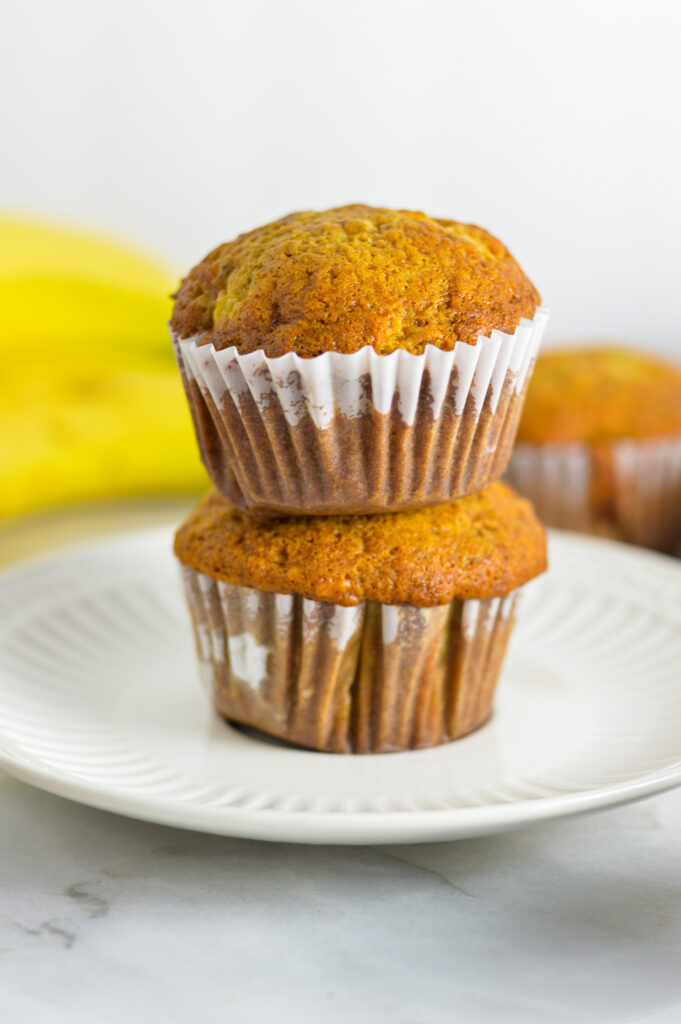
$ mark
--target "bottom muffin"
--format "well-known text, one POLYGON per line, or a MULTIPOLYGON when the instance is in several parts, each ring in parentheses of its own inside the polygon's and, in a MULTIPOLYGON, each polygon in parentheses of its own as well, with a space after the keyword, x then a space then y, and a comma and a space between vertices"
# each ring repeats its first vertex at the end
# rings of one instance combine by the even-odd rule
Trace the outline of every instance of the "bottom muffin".
POLYGON ((207 496, 177 533, 175 551, 181 563, 199 659, 218 712, 230 721, 239 722, 303 746, 330 752, 387 752, 430 747, 461 737, 481 725, 491 713, 495 689, 514 619, 518 588, 545 569, 545 536, 530 506, 502 484, 494 484, 479 494, 448 504, 410 512, 368 516, 301 517, 263 521, 235 509, 215 492, 207 496))

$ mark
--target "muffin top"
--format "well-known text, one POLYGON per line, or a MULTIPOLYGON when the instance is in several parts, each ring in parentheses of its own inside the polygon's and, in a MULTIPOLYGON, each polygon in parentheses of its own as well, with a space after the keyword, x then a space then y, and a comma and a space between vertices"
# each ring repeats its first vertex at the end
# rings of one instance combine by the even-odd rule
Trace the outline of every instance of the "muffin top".
POLYGON ((214 490, 205 496, 175 536, 175 553, 182 563, 216 580, 274 592, 300 594, 309 599, 353 606, 367 599, 390 604, 441 605, 455 598, 485 599, 506 594, 546 569, 545 533, 530 504, 502 483, 494 483, 483 491, 457 501, 408 512, 367 515, 336 515, 320 517, 255 518, 233 507, 214 490))
POLYGON ((494 329, 512 333, 522 317, 532 318, 540 301, 539 294, 504 245, 481 227, 435 218, 416 212, 350 205, 322 212, 298 212, 256 229, 214 249, 184 278, 177 293, 171 324, 176 335, 183 338, 203 333, 202 343, 213 343, 217 350, 235 346, 242 355, 259 349, 272 358, 292 351, 303 357, 313 357, 328 351, 349 353, 371 344, 380 355, 399 349, 421 354, 428 343, 449 351, 458 340, 474 345, 480 334, 487 335, 494 329))
POLYGON ((531 380, 516 439, 536 443, 558 443, 579 442, 596 444, 624 438, 660 437, 671 434, 681 434, 681 369, 658 359, 624 349, 612 347, 557 350, 539 356, 531 380))

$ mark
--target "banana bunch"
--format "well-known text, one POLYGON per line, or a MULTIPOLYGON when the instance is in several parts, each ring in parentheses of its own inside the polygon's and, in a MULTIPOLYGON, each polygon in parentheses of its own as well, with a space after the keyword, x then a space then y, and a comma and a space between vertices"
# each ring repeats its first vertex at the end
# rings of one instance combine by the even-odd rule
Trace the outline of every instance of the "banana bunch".
POLYGON ((98 498, 198 491, 207 481, 197 455, 188 411, 167 330, 170 308, 168 296, 176 281, 173 274, 127 247, 92 237, 21 221, 0 219, 0 519, 62 503, 98 498))

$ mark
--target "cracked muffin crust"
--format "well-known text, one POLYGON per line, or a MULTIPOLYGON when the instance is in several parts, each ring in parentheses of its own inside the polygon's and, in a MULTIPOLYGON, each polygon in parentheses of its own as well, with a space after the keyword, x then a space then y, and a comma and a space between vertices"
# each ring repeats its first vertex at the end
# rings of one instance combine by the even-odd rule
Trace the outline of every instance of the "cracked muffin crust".
POLYGON ((299 594, 311 600, 351 606, 366 600, 420 606, 444 605, 454 598, 478 600, 504 596, 544 571, 546 564, 546 536, 529 502, 517 496, 508 486, 496 482, 481 492, 455 502, 403 513, 266 519, 240 512, 214 491, 205 496, 176 534, 175 554, 184 565, 217 581, 286 594, 299 594))
POLYGON ((401 349, 420 355, 428 344, 450 351, 458 341, 475 345, 478 337, 496 329, 512 334, 522 318, 531 319, 540 303, 539 293, 503 244, 483 228, 450 220, 432 218, 423 213, 354 204, 324 211, 294 213, 242 235, 213 249, 183 280, 175 297, 171 328, 180 339, 202 334, 201 343, 212 343, 218 351, 234 345, 241 355, 258 350, 273 358, 292 351, 307 359, 329 351, 351 353, 369 344, 381 355, 401 349))

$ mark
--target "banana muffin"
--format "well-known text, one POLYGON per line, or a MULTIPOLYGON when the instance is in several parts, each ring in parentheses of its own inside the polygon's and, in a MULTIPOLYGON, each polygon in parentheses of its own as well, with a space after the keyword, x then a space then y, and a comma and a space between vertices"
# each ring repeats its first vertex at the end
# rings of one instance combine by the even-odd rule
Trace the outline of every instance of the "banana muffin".
POLYGON ((415 212, 355 205, 324 211, 292 214, 217 247, 187 275, 176 294, 171 331, 205 465, 217 489, 235 505, 257 514, 325 514, 395 510, 448 501, 476 491, 502 474, 509 459, 524 394, 547 317, 537 291, 504 245, 482 228, 415 212))
POLYGON ((529 389, 507 478, 533 501, 541 518, 549 525, 602 534, 668 552, 675 550, 681 540, 681 368, 655 357, 617 347, 558 349, 540 357, 529 389))
POLYGON ((546 568, 545 534, 530 505, 504 484, 494 483, 481 493, 450 503, 402 513, 352 516, 257 518, 234 507, 215 491, 206 496, 176 534, 175 552, 180 562, 200 660, 218 712, 230 721, 242 723, 306 747, 329 752, 387 752, 428 747, 461 737, 481 725, 490 715, 497 680, 513 623, 519 588, 546 568))

